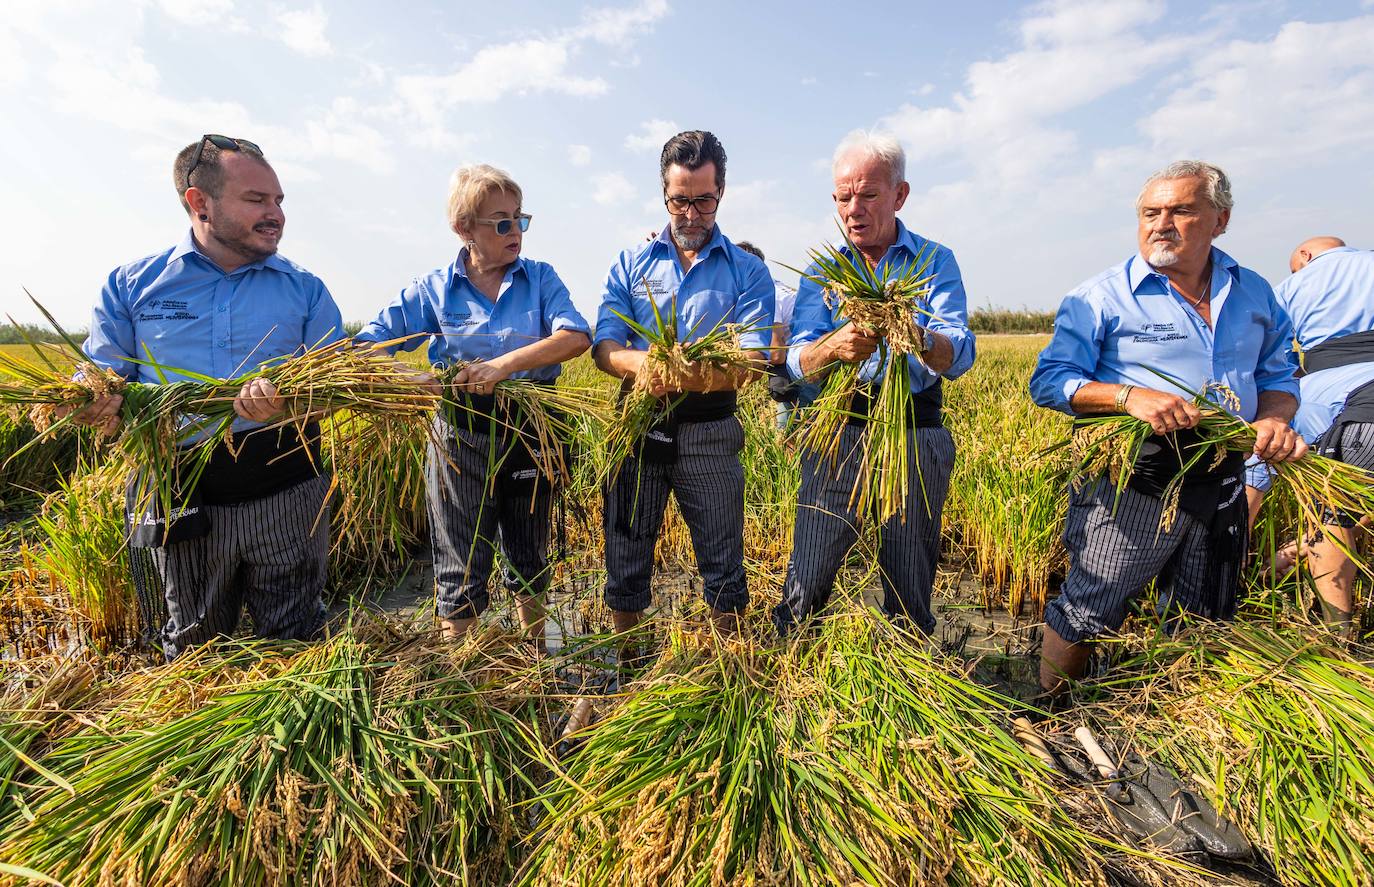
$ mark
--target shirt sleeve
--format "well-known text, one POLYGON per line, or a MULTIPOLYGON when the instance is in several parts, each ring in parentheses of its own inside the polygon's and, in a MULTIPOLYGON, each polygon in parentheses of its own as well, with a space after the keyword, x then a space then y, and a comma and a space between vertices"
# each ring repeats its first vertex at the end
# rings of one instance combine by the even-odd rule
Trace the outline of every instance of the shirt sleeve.
POLYGON ((1274 475, 1273 469, 1269 465, 1252 454, 1247 459, 1245 466, 1245 484, 1262 492, 1268 492, 1273 483, 1274 475))
POLYGON ((1291 319, 1271 292, 1269 296, 1270 312, 1274 322, 1266 328, 1257 366, 1255 372, 1256 392, 1279 391, 1289 393, 1296 399, 1300 397, 1300 388, 1297 376, 1297 356, 1292 350, 1294 331, 1291 319))
POLYGON ((975 337, 967 325, 967 299, 959 267, 953 253, 947 249, 940 249, 931 289, 930 306, 933 317, 928 319, 927 328, 948 338, 953 348, 953 362, 941 375, 948 379, 955 379, 969 370, 975 361, 975 337))
POLYGON ((770 346, 776 298, 774 282, 763 261, 746 262, 745 290, 737 297, 735 309, 735 320, 743 331, 740 338, 742 346, 747 349, 757 349, 761 352, 770 346))
POLYGON ((813 265, 801 276, 794 302, 788 345, 787 365, 794 378, 800 379, 804 375, 801 367, 800 356, 804 346, 819 339, 836 328, 832 310, 825 305, 822 291, 819 285, 807 276, 816 272, 813 265))
POLYGON ((343 315, 339 313, 339 307, 323 281, 317 277, 312 279, 314 283, 314 289, 310 296, 310 312, 305 319, 305 327, 301 339, 306 348, 313 348, 320 345, 330 345, 348 337, 348 333, 344 332, 343 315))
POLYGON ((353 337, 355 341, 373 343, 389 342, 385 350, 393 354, 398 350, 413 351, 440 332, 437 316, 430 309, 423 280, 415 279, 410 284, 353 337))
POLYGON ((545 265, 541 268, 540 291, 540 301, 543 335, 548 336, 563 330, 573 330, 590 335, 590 326, 575 306, 568 289, 555 270, 550 266, 545 265))
POLYGON ((90 332, 81 349, 95 365, 111 370, 126 379, 136 379, 138 367, 134 360, 138 356, 133 323, 126 299, 127 283, 122 269, 116 269, 108 278, 101 292, 100 298, 93 310, 90 332))
POLYGON ((1101 313, 1084 292, 1074 292, 1065 297, 1056 315, 1051 341, 1040 355, 1030 381, 1030 393, 1036 404, 1075 416, 1070 400, 1082 386, 1093 379, 1101 353, 1104 325, 1101 313))
POLYGON ((617 317, 615 312, 628 317, 633 317, 628 269, 629 253, 623 253, 608 275, 598 312, 593 345, 594 347, 604 341, 612 341, 620 345, 626 345, 630 338, 630 327, 621 317, 617 317))

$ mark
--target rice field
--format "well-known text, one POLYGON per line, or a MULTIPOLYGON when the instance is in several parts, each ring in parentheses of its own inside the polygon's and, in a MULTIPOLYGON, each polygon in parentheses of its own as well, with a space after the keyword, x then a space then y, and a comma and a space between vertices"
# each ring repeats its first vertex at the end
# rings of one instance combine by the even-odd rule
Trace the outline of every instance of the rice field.
MULTIPOLYGON (((1043 734, 1060 737, 1081 723, 1170 767, 1236 822, 1259 852, 1250 861, 1206 868, 1203 858, 1132 840, 1116 828, 1102 787, 1069 783, 1046 770, 1012 736, 1011 719, 1025 712, 1040 609, 1062 577, 1065 455, 1042 452, 1068 434, 1067 420, 1031 406, 1025 385, 1045 336, 983 336, 974 370, 946 388, 947 419, 959 448, 946 516, 939 601, 945 626, 999 626, 975 642, 948 627, 931 640, 905 636, 866 606, 875 584, 871 536, 854 548, 827 617, 802 639, 780 646, 767 618, 787 567, 799 474, 760 385, 744 394, 747 568, 754 600, 737 640, 714 637, 704 623, 687 529, 672 506, 657 552, 657 613, 641 631, 660 653, 647 671, 620 684, 608 669, 610 616, 601 603, 601 463, 594 431, 584 431, 559 521, 555 614, 564 634, 561 649, 543 659, 517 637, 504 601, 482 629, 456 645, 437 640, 426 601, 422 430, 343 411, 324 423, 324 455, 335 475, 330 589, 335 619, 330 639, 317 645, 224 641, 163 664, 137 645, 158 615, 138 611, 118 521, 125 467, 111 448, 60 434, 10 460, 32 432, 0 418, 4 513, 0 634, 0 884, 969 884, 1371 884, 1374 874, 1374 666, 1365 647, 1337 647, 1303 619, 1310 592, 1301 576, 1269 581, 1254 569, 1243 623, 1162 636, 1145 616, 1104 653, 1115 665, 1083 690, 1089 705, 1041 724, 1043 734), (564 737, 573 710, 593 712, 591 725, 564 737)), ((614 385, 584 357, 569 365, 562 384, 613 395, 614 385)), ((1279 496, 1262 517, 1262 532, 1279 538, 1301 517, 1279 496)))

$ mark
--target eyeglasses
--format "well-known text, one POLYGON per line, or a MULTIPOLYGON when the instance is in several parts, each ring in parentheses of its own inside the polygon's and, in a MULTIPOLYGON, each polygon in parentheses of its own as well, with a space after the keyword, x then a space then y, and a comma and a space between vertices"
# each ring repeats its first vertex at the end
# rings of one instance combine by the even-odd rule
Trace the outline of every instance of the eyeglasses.
POLYGON ((497 235, 504 236, 511 234, 514 226, 518 225, 520 231, 525 233, 528 229, 533 216, 521 213, 514 218, 484 219, 474 219, 475 222, 494 226, 497 235))
POLYGON ((699 215, 711 215, 718 209, 719 195, 707 195, 689 198, 684 196, 665 196, 664 202, 670 213, 676 215, 686 215, 690 207, 695 207, 699 215))
POLYGON ((247 150, 259 155, 263 152, 258 145, 248 140, 229 137, 217 134, 205 134, 198 143, 187 170, 184 190, 191 188, 191 174, 198 167, 203 155, 203 150, 207 142, 222 150, 236 151, 247 150))

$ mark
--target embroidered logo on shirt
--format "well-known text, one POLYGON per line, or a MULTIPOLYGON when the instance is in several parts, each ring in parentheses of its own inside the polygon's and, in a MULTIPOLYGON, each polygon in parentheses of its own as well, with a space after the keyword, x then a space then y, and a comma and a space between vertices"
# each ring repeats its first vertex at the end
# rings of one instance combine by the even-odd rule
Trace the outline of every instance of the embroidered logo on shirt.
POLYGON ((669 293, 669 287, 665 279, 656 279, 640 278, 633 286, 632 291, 634 295, 647 297, 649 288, 652 288, 653 293, 658 297, 669 293))
POLYGON ((1142 326, 1142 331, 1134 336, 1132 340, 1135 343, 1146 344, 1159 343, 1189 339, 1187 333, 1179 332, 1174 323, 1147 323, 1142 326))
POLYGON ((465 327, 479 324, 480 321, 472 318, 470 312, 444 312, 443 317, 443 324, 447 326, 458 327, 465 327))

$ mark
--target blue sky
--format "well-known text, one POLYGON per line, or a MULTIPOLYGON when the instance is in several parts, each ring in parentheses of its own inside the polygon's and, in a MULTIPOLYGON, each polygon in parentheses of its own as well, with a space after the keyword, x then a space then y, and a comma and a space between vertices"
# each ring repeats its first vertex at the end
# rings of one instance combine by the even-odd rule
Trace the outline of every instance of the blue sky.
POLYGON ((833 145, 853 127, 887 127, 907 144, 913 195, 902 215, 908 225, 956 251, 973 306, 1053 308, 1067 289, 1134 251, 1132 201, 1145 175, 1172 159, 1195 155, 1223 165, 1233 177, 1238 208, 1220 246, 1277 283, 1293 245, 1313 233, 1338 233, 1353 245, 1374 248, 1374 2, 1205 4, 1133 2, 805 4, 606 0, 603 5, 562 2, 345 4, 278 0, 153 0, 131 3, 8 0, 0 29, 0 207, 0 304, 18 319, 35 319, 19 287, 26 286, 67 324, 81 325, 111 268, 172 245, 186 228, 169 176, 175 150, 207 131, 256 140, 276 165, 289 199, 283 253, 323 277, 349 319, 368 319, 414 276, 452 261, 458 245, 443 219, 448 175, 461 162, 486 161, 508 169, 526 190, 525 209, 535 215, 524 253, 555 264, 589 318, 616 252, 665 222, 656 175, 662 139, 679 129, 706 128, 720 136, 730 156, 726 194, 718 219, 729 237, 756 241, 774 259, 797 265, 808 247, 833 235, 828 160, 833 145))

